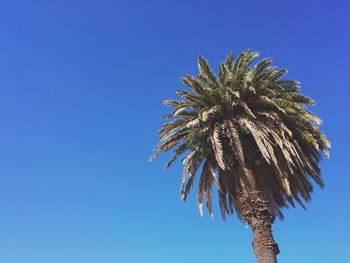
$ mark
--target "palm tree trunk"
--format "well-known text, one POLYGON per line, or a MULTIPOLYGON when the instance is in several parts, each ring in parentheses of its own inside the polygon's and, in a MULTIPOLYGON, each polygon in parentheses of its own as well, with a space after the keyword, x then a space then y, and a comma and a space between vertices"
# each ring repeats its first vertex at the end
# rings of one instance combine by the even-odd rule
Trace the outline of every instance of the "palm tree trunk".
POLYGON ((277 259, 276 257, 279 252, 278 246, 273 237, 271 227, 275 219, 275 214, 273 209, 269 202, 265 200, 258 191, 251 191, 247 193, 246 191, 242 191, 239 196, 239 209, 244 221, 245 221, 252 227, 253 233, 253 241, 252 243, 254 252, 256 256, 257 263, 277 263, 277 259))
POLYGON ((238 208, 243 220, 251 226, 253 231, 253 241, 252 243, 254 252, 258 263, 277 263, 277 254, 279 254, 279 248, 273 237, 271 227, 275 219, 275 213, 271 204, 260 191, 257 190, 256 179, 252 173, 248 172, 245 182, 241 181, 242 189, 238 197, 238 208))
POLYGON ((277 259, 276 257, 279 252, 278 246, 274 239, 272 234, 271 225, 265 221, 261 220, 252 219, 251 225, 253 230, 253 249, 257 259, 257 263, 277 263, 277 259))

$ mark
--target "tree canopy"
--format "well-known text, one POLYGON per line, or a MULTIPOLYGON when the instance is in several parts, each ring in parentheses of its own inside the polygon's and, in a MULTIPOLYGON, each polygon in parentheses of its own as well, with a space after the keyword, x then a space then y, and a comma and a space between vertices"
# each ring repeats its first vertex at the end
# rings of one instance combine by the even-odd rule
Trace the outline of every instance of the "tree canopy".
POLYGON ((258 57, 258 53, 246 50, 235 59, 232 51, 220 65, 216 75, 202 56, 198 60, 199 73, 195 76, 184 75, 181 80, 189 90, 177 90, 176 93, 182 98, 177 100, 169 99, 164 101, 164 104, 173 108, 171 113, 162 117, 166 121, 158 133, 160 140, 151 159, 156 158, 160 153, 173 150, 174 154, 164 168, 170 167, 181 155, 184 166, 181 188, 182 199, 186 200, 188 194, 193 187, 196 174, 199 174, 197 200, 200 213, 204 202, 212 216, 212 184, 216 186, 219 196, 219 204, 223 218, 236 210, 240 218, 237 208, 238 195, 244 189, 249 190, 248 176, 255 176, 257 188, 272 205, 276 215, 283 219, 282 207, 295 206, 295 201, 304 207, 304 201, 310 200, 310 194, 313 190, 312 179, 323 188, 323 183, 318 165, 321 158, 321 151, 324 155, 329 156, 330 144, 326 137, 319 129, 322 120, 309 110, 315 104, 312 99, 300 93, 300 87, 298 81, 283 79, 288 70, 275 68, 270 57, 251 65, 258 57))

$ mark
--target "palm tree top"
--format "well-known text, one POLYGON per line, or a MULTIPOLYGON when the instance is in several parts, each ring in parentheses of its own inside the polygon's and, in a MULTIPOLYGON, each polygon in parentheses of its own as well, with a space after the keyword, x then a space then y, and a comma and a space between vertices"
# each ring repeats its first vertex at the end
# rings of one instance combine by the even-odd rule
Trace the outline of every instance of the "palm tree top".
POLYGON ((303 200, 308 201, 313 188, 310 178, 323 188, 319 165, 322 152, 329 157, 330 144, 326 137, 319 129, 322 120, 309 110, 309 106, 314 106, 314 100, 301 94, 299 82, 282 78, 288 71, 271 66, 271 58, 266 58, 253 65, 250 64, 258 58, 258 53, 246 49, 235 60, 232 51, 220 65, 218 75, 214 74, 206 60, 200 56, 198 60, 199 73, 195 76, 184 75, 181 80, 190 90, 177 90, 176 93, 182 97, 178 100, 165 100, 164 104, 174 108, 171 113, 162 117, 166 121, 158 133, 160 140, 151 159, 156 158, 160 153, 174 150, 174 155, 166 165, 167 169, 179 156, 185 156, 182 160, 184 167, 181 188, 181 197, 185 201, 189 192, 193 187, 195 176, 199 174, 197 201, 201 215, 203 201, 212 215, 212 183, 218 188, 220 210, 223 218, 236 210, 240 218, 237 203, 239 193, 243 190, 249 190, 249 175, 256 179, 256 189, 271 203, 276 214, 283 219, 281 208, 291 205, 295 207, 295 201, 304 207, 303 200))

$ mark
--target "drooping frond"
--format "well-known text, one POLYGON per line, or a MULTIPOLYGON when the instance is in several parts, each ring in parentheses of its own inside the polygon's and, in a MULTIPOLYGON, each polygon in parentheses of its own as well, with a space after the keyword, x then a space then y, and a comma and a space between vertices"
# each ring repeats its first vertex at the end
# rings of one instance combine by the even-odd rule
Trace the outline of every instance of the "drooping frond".
POLYGON ((210 137, 211 142, 212 144, 213 150, 216 160, 218 164, 221 169, 225 170, 225 163, 223 157, 223 152, 221 143, 219 137, 219 129, 216 127, 215 127, 211 136, 210 137))

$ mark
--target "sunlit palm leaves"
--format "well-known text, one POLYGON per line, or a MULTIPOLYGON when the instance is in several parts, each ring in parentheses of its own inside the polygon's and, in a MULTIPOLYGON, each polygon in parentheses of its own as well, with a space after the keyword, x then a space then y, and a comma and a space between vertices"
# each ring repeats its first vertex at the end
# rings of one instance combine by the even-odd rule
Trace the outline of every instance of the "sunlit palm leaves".
POLYGON ((264 59, 252 66, 251 63, 258 57, 257 53, 245 50, 234 61, 232 52, 219 66, 218 76, 215 75, 204 58, 198 57, 199 74, 193 77, 186 75, 181 80, 191 90, 187 91, 178 90, 177 94, 181 96, 182 100, 164 100, 165 105, 173 107, 172 113, 163 117, 167 121, 158 133, 160 140, 151 159, 156 158, 160 153, 173 150, 175 155, 164 167, 168 168, 180 156, 186 154, 183 160, 184 168, 181 190, 181 194, 184 201, 193 186, 195 175, 199 174, 197 201, 201 215, 203 202, 212 215, 212 184, 215 184, 219 194, 219 203, 223 217, 236 209, 238 194, 243 190, 249 191, 249 186, 245 183, 248 176, 255 176, 258 189, 273 206, 277 215, 282 218, 281 208, 297 202, 303 206, 302 200, 309 201, 312 190, 311 177, 318 185, 323 186, 318 165, 320 158, 320 151, 327 155, 331 145, 318 127, 322 121, 308 110, 308 105, 313 105, 315 101, 299 93, 299 84, 295 81, 280 79, 287 73, 285 69, 279 70, 271 65, 271 58, 264 59))

